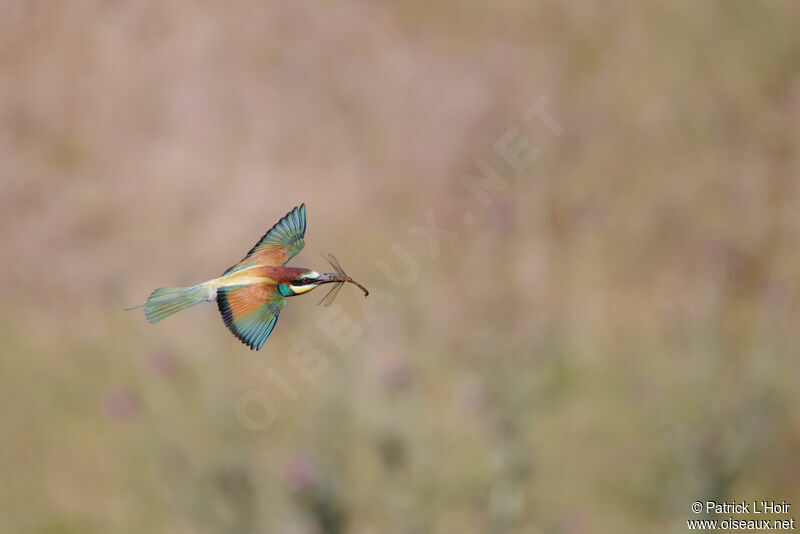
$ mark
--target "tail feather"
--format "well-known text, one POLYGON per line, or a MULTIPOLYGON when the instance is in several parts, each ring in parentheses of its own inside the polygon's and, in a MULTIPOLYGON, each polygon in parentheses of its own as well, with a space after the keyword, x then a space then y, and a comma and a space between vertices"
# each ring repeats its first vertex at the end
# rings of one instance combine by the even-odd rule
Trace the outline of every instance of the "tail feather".
POLYGON ((209 299, 208 291, 202 283, 198 285, 189 287, 164 287, 156 289, 152 292, 144 306, 145 310, 145 315, 149 322, 154 324, 178 312, 193 306, 209 299))

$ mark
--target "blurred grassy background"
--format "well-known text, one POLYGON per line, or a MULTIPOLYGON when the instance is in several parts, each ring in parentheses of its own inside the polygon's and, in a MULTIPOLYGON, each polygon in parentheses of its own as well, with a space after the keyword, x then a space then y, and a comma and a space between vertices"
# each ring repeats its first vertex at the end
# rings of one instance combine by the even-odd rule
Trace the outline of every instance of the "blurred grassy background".
MULTIPOLYGON (((639 2, 318 2, 312 7, 291 2, 44 2, 8 0, 0 4, 0 248, 3 252, 0 315, 0 533, 248 532, 461 533, 684 532, 692 500, 775 498, 800 506, 800 354, 800 190, 798 150, 800 111, 800 4, 786 1, 639 2), (320 295, 291 299, 265 349, 251 353, 226 331, 213 304, 195 308, 154 327, 125 307, 141 303, 154 287, 195 283, 217 275, 240 258, 269 226, 300 201, 308 204, 307 247, 291 264, 324 269, 319 253, 333 251, 353 276, 375 291, 366 315, 352 286, 336 301, 362 333, 342 351, 317 325, 328 309, 314 306, 320 295), (532 168, 517 176, 493 151, 492 144, 514 126, 542 151, 532 168), (458 181, 484 157, 510 182, 484 209, 458 181), (431 208, 440 227, 460 233, 432 260, 425 240, 407 233, 431 208), (375 265, 381 258, 402 271, 392 245, 403 245, 418 263, 420 273, 408 287, 395 287, 375 265), (262 432, 247 429, 236 409, 243 395, 270 402, 272 423, 262 432), (565 132, 558 137, 520 117, 542 96, 565 132), (313 377, 296 359, 298 345, 316 349, 313 377), (468 228, 460 221, 469 212, 477 218, 468 228)), ((247 417, 266 417, 252 402, 247 417)))

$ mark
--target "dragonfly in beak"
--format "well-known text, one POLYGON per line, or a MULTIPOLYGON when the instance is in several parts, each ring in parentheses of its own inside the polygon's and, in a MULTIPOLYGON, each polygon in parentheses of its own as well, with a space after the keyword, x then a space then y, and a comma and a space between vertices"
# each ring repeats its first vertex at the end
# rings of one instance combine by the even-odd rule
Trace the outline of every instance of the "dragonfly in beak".
POLYGON ((334 273, 324 273, 315 278, 314 282, 318 285, 329 283, 336 283, 319 302, 318 305, 321 304, 328 307, 334 300, 343 285, 348 282, 353 284, 363 291, 366 298, 370 292, 362 285, 347 275, 341 265, 333 254, 329 253, 327 256, 323 253, 323 257, 331 265, 336 272, 334 273))

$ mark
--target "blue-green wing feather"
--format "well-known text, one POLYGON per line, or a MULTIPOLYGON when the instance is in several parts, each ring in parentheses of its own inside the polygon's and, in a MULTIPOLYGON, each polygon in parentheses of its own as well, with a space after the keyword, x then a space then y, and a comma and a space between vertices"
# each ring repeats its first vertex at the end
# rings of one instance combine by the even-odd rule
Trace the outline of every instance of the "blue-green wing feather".
POLYGON ((270 336, 277 322, 280 312, 287 303, 280 293, 271 288, 264 303, 252 304, 253 295, 248 296, 255 288, 247 286, 233 286, 218 289, 217 301, 220 312, 226 325, 237 338, 253 350, 259 350, 270 336), (242 313, 241 309, 245 309, 248 313, 242 313))
POLYGON ((285 265, 289 260, 304 248, 304 236, 306 228, 306 208, 304 203, 288 213, 281 219, 268 231, 264 235, 238 264, 228 269, 224 274, 239 270, 255 264, 276 265, 285 265))

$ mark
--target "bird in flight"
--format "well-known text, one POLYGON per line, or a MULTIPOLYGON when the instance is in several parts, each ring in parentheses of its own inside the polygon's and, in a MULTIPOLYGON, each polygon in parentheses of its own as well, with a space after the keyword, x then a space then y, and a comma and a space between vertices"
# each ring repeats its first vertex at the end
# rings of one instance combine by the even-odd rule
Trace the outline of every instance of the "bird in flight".
POLYGON ((224 322, 234 335, 253 350, 259 350, 273 331, 280 312, 286 305, 285 298, 306 293, 323 284, 331 283, 335 284, 320 302, 329 305, 345 282, 353 283, 364 292, 365 297, 369 294, 368 290, 347 275, 333 255, 323 256, 333 267, 336 273, 320 273, 309 269, 284 266, 288 261, 303 249, 306 226, 306 206, 302 204, 291 211, 276 223, 256 244, 240 262, 226 270, 220 277, 189 287, 162 287, 153 291, 145 304, 130 309, 144 308, 146 317, 150 323, 157 323, 175 313, 205 301, 216 301, 224 322))

